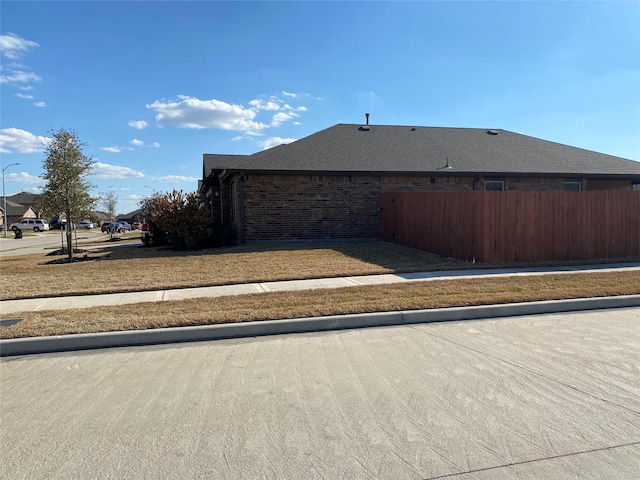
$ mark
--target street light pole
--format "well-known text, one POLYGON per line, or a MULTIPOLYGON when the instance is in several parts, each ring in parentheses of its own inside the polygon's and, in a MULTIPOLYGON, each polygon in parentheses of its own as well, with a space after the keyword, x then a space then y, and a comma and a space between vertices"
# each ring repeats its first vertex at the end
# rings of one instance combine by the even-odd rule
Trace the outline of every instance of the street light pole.
POLYGON ((11 166, 20 165, 20 163, 11 163, 2 169, 2 183, 3 207, 3 223, 4 237, 7 238, 7 212, 6 214, 7 207, 6 203, 5 182, 5 171, 11 166))

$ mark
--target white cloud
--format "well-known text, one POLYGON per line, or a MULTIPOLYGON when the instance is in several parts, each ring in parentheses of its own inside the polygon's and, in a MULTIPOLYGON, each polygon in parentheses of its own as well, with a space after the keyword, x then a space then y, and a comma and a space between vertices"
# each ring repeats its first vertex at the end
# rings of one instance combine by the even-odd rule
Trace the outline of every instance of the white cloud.
POLYGON ((154 142, 151 146, 154 148, 160 148, 161 144, 160 146, 159 142, 154 142))
POLYGON ((245 137, 241 136, 237 136, 233 138, 232 137, 232 141, 239 141, 245 139, 245 137))
POLYGON ((101 150, 113 153, 120 153, 122 149, 120 147, 114 146, 109 146, 107 147, 100 147, 100 151, 101 150))
POLYGON ((197 182, 199 179, 195 177, 187 176, 172 175, 168 175, 166 176, 158 177, 157 180, 164 182, 174 183, 185 182, 197 182))
POLYGON ((140 146, 144 145, 144 142, 140 140, 136 139, 132 139, 129 143, 132 145, 136 146, 140 146))
POLYGON ((294 107, 290 105, 285 103, 283 106, 284 109, 292 111, 298 111, 305 112, 307 111, 307 107, 304 106, 294 107))
POLYGON ((15 96, 24 99, 31 99, 35 98, 33 96, 28 94, 16 93, 15 96))
POLYGON ((271 126, 277 127, 279 126, 286 121, 291 119, 296 116, 297 116, 297 114, 290 112, 291 113, 283 112, 277 112, 273 117, 272 119, 271 126))
POLYGON ((43 182, 43 179, 41 177, 32 175, 26 172, 21 172, 17 173, 5 173, 5 180, 8 182, 13 182, 29 184, 38 184, 43 182))
POLYGON ((40 102, 36 102, 35 101, 34 106, 41 108, 44 107, 46 107, 46 103, 42 101, 38 101, 40 102))
POLYGON ((148 124, 145 120, 140 120, 136 121, 132 120, 128 122, 128 125, 133 128, 141 130, 145 128, 149 125, 148 124))
POLYGON ((139 178, 144 178, 145 176, 143 172, 126 167, 99 162, 95 162, 91 173, 98 178, 103 179, 116 179, 139 178))
POLYGON ((33 81, 39 81, 42 79, 38 75, 20 70, 14 70, 7 68, 10 74, 6 75, 0 75, 0 83, 25 83, 33 81))
POLYGON ((176 102, 162 101, 157 100, 151 104, 147 104, 146 107, 156 111, 156 119, 158 123, 184 128, 196 129, 213 128, 250 132, 255 132, 264 129, 266 125, 253 121, 256 115, 256 111, 239 105, 234 105, 214 99, 204 100, 181 95, 176 102))
POLYGON ((265 102, 260 99, 254 99, 249 102, 249 105, 259 111, 262 110, 266 110, 270 111, 279 110, 280 106, 276 102, 272 101, 265 102))
POLYGON ((34 87, 30 86, 19 86, 18 89, 24 91, 29 91, 33 90, 34 87))
MULTIPOLYGON (((307 108, 303 106, 291 106, 275 95, 264 98, 257 98, 249 101, 246 106, 229 103, 215 99, 205 100, 183 95, 179 95, 175 101, 162 99, 146 105, 146 108, 156 111, 155 119, 159 124, 175 126, 180 128, 199 129, 211 128, 241 132, 245 135, 256 136, 262 136, 265 129, 280 126, 285 122, 297 117, 299 112, 306 112, 307 108), (257 116, 263 112, 276 112, 268 123, 257 120, 257 116)), ((289 92, 282 92, 285 96, 294 98, 300 95, 289 92)))
POLYGON ((0 152, 5 153, 11 153, 15 152, 20 153, 35 153, 44 151, 44 147, 50 140, 48 137, 36 136, 27 131, 15 128, 0 129, 0 152))
POLYGON ((263 148, 265 150, 281 144, 287 144, 295 141, 298 139, 292 138, 270 137, 265 140, 258 142, 263 148))
POLYGON ((5 57, 9 59, 18 59, 25 52, 31 49, 39 46, 36 42, 24 39, 16 34, 10 33, 0 35, 0 50, 5 57))

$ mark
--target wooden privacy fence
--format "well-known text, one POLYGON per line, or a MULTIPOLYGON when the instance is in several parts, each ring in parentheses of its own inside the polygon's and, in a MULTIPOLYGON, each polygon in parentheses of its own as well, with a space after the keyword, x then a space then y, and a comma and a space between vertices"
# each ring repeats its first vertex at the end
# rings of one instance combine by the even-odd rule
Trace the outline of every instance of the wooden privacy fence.
POLYGON ((464 192, 416 192, 382 193, 381 236, 382 240, 400 244, 459 259, 488 263, 640 258, 640 191, 591 191, 579 192, 557 191, 468 191, 464 192))

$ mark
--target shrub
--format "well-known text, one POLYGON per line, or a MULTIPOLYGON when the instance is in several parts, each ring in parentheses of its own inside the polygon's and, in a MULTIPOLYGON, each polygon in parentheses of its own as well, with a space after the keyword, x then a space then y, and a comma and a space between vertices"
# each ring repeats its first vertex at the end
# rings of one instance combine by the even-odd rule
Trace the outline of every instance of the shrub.
POLYGON ((210 221, 208 208, 200 195, 196 192, 185 193, 174 189, 172 192, 155 194, 142 200, 141 207, 153 232, 153 245, 161 245, 170 242, 174 249, 185 250, 227 245, 231 242, 224 233, 227 229, 221 225, 215 225, 210 221))

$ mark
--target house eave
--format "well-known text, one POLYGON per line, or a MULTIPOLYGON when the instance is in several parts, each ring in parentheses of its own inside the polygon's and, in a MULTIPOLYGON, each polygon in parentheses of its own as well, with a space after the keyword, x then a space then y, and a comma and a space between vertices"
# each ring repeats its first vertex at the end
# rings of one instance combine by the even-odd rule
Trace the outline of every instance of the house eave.
POLYGON ((230 176, 246 174, 251 175, 317 175, 340 176, 392 176, 397 177, 401 176, 460 177, 533 177, 556 178, 560 177, 571 178, 622 180, 640 181, 640 174, 610 173, 551 172, 528 172, 506 171, 458 171, 445 168, 433 171, 386 171, 336 170, 310 170, 258 169, 213 169, 210 178, 217 174, 223 182, 230 176))

